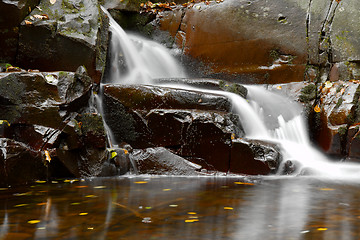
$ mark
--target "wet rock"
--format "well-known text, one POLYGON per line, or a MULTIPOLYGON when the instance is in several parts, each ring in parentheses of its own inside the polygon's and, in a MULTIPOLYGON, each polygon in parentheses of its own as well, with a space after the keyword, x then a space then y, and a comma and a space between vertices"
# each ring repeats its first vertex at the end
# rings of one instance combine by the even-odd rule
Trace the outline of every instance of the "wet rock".
POLYGON ((360 135, 359 126, 350 126, 348 130, 347 141, 348 157, 353 160, 356 159, 358 162, 360 159, 360 135))
POLYGON ((232 141, 230 164, 230 172, 235 173, 247 174, 252 175, 265 175, 276 172, 280 163, 282 159, 279 148, 275 144, 267 142, 256 140, 246 140, 236 139, 232 141))
POLYGON ((359 3, 355 0, 348 0, 346 1, 342 1, 338 4, 331 27, 331 38, 330 36, 333 55, 332 53, 333 62, 360 60, 360 39, 359 41, 360 29, 359 25, 356 19, 359 19, 360 14, 356 7, 359 3))
POLYGON ((28 69, 38 69, 42 71, 75 71, 80 64, 85 66, 89 74, 96 82, 100 81, 102 72, 105 65, 108 37, 108 19, 99 7, 97 1, 93 0, 89 1, 78 0, 62 1, 57 1, 53 4, 46 0, 42 0, 37 8, 30 13, 21 24, 17 62, 19 66, 28 69))
POLYGON ((104 86, 104 93, 105 97, 110 97, 122 103, 124 107, 139 110, 149 110, 157 108, 178 109, 189 109, 193 108, 201 110, 216 110, 229 112, 231 109, 231 104, 227 98, 221 95, 213 94, 197 91, 185 90, 177 88, 151 86, 115 85, 108 84, 104 86))
POLYGON ((13 64, 15 64, 18 45, 19 33, 19 25, 23 20, 29 13, 39 2, 39 0, 21 1, 8 1, 2 0, 0 3, 0 44, 1 48, 0 55, 0 62, 7 62, 13 64))
POLYGON ((175 41, 185 54, 211 65, 212 73, 222 73, 247 75, 253 83, 272 83, 302 81, 304 73, 307 53, 306 38, 306 16, 309 3, 289 1, 284 0, 279 2, 245 1, 226 1, 219 4, 210 1, 210 4, 200 3, 190 8, 162 14, 159 20, 161 29, 169 32, 175 37, 175 41))
POLYGON ((10 139, 4 138, 0 138, 0 185, 3 186, 24 184, 29 183, 35 180, 40 179, 45 180, 47 177, 47 169, 44 163, 44 159, 40 152, 36 152, 27 147, 25 144, 10 139))
POLYGON ((183 158, 176 155, 172 153, 166 149, 161 147, 156 147, 158 148, 135 149, 131 155, 131 157, 135 163, 139 174, 147 174, 170 175, 199 175, 198 171, 201 167, 188 161, 183 158))
POLYGON ((20 72, 18 73, 0 73, 0 116, 4 116, 2 120, 6 120, 11 124, 15 123, 24 124, 35 124, 56 129, 66 125, 62 123, 68 116, 70 111, 78 110, 88 104, 90 90, 92 85, 88 78, 89 77, 67 72, 41 73, 20 72))
MULTIPOLYGON (((200 142, 212 134, 221 133, 217 136, 213 136, 214 140, 218 137, 220 139, 226 137, 233 135, 233 137, 240 137, 244 136, 244 133, 240 126, 238 116, 228 113, 204 111, 200 110, 180 110, 158 109, 153 109, 146 116, 147 124, 152 134, 152 141, 156 146, 179 147, 185 144, 183 151, 187 152, 192 150, 184 150, 190 146, 192 142, 200 142), (210 129, 205 133, 196 132, 200 124, 208 125, 206 126, 210 129), (212 132, 213 128, 217 128, 218 129, 212 132)), ((197 148, 195 145, 190 148, 197 148)))

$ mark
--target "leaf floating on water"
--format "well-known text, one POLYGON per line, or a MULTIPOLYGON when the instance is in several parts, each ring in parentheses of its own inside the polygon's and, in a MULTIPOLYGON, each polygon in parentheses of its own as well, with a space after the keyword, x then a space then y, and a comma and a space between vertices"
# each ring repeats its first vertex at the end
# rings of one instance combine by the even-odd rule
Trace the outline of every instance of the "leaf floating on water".
POLYGON ((30 204, 19 204, 17 205, 13 206, 15 207, 19 207, 28 206, 30 204))
POLYGON ((224 210, 233 210, 233 208, 231 207, 224 207, 224 210))
POLYGON ((80 205, 82 203, 75 202, 73 203, 69 204, 71 205, 80 205))
POLYGON ((84 216, 89 214, 87 212, 83 212, 78 214, 81 216, 84 216))
POLYGON ((79 186, 75 186, 75 188, 87 188, 89 186, 81 185, 79 186))
POLYGON ((133 183, 137 184, 145 184, 149 182, 146 181, 138 181, 133 183))
POLYGON ((314 107, 314 111, 317 113, 319 113, 321 110, 318 104, 314 107))
POLYGON ((174 205, 170 205, 168 206, 174 208, 179 206, 174 204, 172 204, 174 205))
POLYGON ((188 223, 198 222, 200 220, 196 219, 186 219, 185 222, 188 223))
POLYGON ((95 229, 93 228, 95 227, 89 227, 86 229, 91 230, 95 229))
POLYGON ((333 191, 336 189, 330 188, 320 188, 321 191, 333 191))
POLYGON ((84 197, 91 198, 96 198, 98 196, 94 195, 88 195, 84 197))
POLYGON ((254 185, 256 184, 244 182, 234 182, 235 184, 240 185, 254 185))
POLYGON ((319 231, 324 231, 328 230, 328 228, 322 227, 316 229, 319 231))
POLYGON ((29 220, 28 223, 31 224, 35 224, 41 222, 40 220, 29 220))
POLYGON ((43 203, 39 203, 36 205, 41 206, 48 204, 45 202, 41 202, 43 203))
POLYGON ((42 180, 38 180, 34 182, 41 184, 45 183, 47 182, 42 180))
POLYGON ((145 209, 150 210, 148 209, 152 209, 152 207, 145 207, 145 209))
POLYGON ((0 188, 0 191, 7 190, 9 189, 7 188, 0 188))
POLYGON ((186 214, 193 215, 198 214, 195 212, 189 212, 186 214))
POLYGON ((161 191, 171 191, 171 189, 164 189, 161 191))
POLYGON ((106 188, 106 186, 95 186, 94 189, 102 189, 106 188))

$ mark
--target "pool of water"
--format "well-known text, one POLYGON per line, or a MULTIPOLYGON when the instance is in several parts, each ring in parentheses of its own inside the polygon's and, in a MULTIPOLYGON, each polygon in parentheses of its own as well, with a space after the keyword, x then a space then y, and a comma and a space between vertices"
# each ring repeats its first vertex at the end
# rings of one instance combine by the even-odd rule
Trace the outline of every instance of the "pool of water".
POLYGON ((1 188, 0 193, 0 239, 168 239, 320 239, 360 239, 360 184, 356 183, 333 182, 304 177, 290 178, 270 178, 248 179, 241 177, 175 177, 129 176, 112 178, 99 178, 83 180, 61 180, 48 183, 37 182, 30 186, 14 188, 1 188))

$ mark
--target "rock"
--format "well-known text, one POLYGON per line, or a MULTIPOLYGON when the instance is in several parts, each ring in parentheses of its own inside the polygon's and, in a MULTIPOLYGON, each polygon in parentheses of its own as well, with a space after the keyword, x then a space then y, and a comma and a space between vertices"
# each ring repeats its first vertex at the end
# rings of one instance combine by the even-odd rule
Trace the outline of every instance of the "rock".
POLYGON ((109 21, 107 17, 100 9, 97 1, 93 0, 89 1, 79 0, 57 1, 53 4, 46 0, 42 0, 37 8, 32 11, 21 24, 20 31, 19 46, 17 58, 17 63, 20 67, 28 69, 38 69, 42 71, 75 71, 79 66, 84 65, 88 72, 95 82, 99 83, 105 65, 108 37, 108 31, 109 21))
POLYGON ((0 63, 5 62, 10 63, 14 65, 16 61, 16 55, 18 46, 19 32, 19 25, 23 20, 29 13, 39 2, 39 0, 21 1, 10 1, 0 0, 0 44, 1 48, 0 55, 0 63))
POLYGON ((233 173, 238 173, 252 175, 265 175, 273 173, 277 171, 279 165, 282 159, 279 148, 275 144, 258 140, 252 140, 236 139, 232 141, 230 164, 230 168, 229 171, 233 173))
POLYGON ((137 149, 136 148, 130 157, 132 158, 136 165, 139 174, 146 174, 169 175, 199 175, 199 171, 201 167, 188 161, 181 157, 180 157, 161 147, 157 147, 157 148, 137 149))
POLYGON ((36 152, 27 147, 25 144, 10 139, 4 138, 0 138, 0 186, 18 185, 23 184, 29 183, 39 179, 46 180, 47 176, 47 169, 45 165, 45 160, 40 152, 36 152))
POLYGON ((178 88, 160 87, 156 86, 134 85, 116 85, 108 84, 104 86, 104 92, 105 98, 110 97, 122 103, 124 107, 139 110, 149 110, 157 108, 176 109, 189 109, 193 108, 201 110, 216 110, 229 112, 231 109, 231 104, 227 98, 218 94, 211 94, 194 90, 185 90, 178 88))
POLYGON ((348 130, 347 140, 347 144, 348 156, 349 158, 354 160, 355 158, 358 162, 360 159, 360 135, 359 126, 350 126, 348 130))
POLYGON ((92 86, 91 81, 87 76, 67 72, 41 73, 20 72, 18 73, 0 73, 0 116, 4 116, 3 120, 7 120, 11 125, 15 123, 24 124, 35 124, 56 129, 66 125, 62 122, 68 118, 71 111, 75 111, 87 106, 89 97, 90 90, 92 86))
POLYGON ((236 74, 247 75, 248 81, 255 83, 272 83, 302 81, 304 73, 307 53, 306 34, 306 16, 309 3, 285 0, 275 2, 249 1, 237 1, 233 0, 220 3, 210 2, 210 4, 200 3, 188 8, 161 14, 159 19, 160 29, 168 31, 175 37, 175 41, 185 54, 211 65, 211 73, 220 73, 236 74))
POLYGON ((332 56, 332 62, 349 61, 356 61, 360 60, 360 42, 359 38, 360 32, 360 28, 357 19, 360 19, 360 14, 356 7, 359 3, 355 0, 348 0, 346 1, 341 1, 336 8, 333 21, 331 27, 331 33, 330 40, 331 38, 332 56))

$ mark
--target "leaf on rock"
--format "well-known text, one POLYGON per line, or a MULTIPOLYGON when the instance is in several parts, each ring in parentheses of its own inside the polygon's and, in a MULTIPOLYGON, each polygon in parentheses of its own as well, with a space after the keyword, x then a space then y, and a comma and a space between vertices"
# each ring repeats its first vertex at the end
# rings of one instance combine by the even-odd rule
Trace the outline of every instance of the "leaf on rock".
POLYGON ((28 25, 32 25, 33 23, 31 21, 25 20, 25 24, 28 25))
POLYGON ((56 0, 50 0, 50 2, 52 5, 56 3, 56 0))
POLYGON ((240 185, 254 185, 256 184, 244 182, 234 182, 235 184, 240 185))
POLYGON ((321 110, 318 104, 314 107, 314 111, 317 113, 321 112, 321 110))

